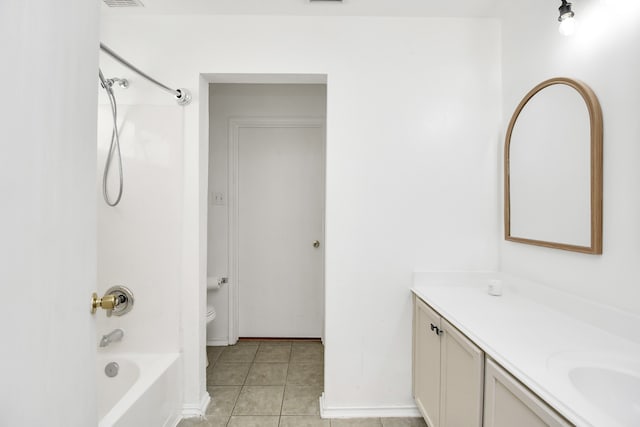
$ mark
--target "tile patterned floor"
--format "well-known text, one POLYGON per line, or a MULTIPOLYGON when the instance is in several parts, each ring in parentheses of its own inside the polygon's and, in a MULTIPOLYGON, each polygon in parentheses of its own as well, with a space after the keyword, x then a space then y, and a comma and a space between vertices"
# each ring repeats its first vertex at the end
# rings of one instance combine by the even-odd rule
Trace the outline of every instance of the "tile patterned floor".
POLYGON ((212 398, 204 419, 184 419, 177 427, 427 427, 420 418, 382 418, 334 420, 321 419, 319 415, 319 400, 324 384, 324 350, 321 342, 305 341, 241 341, 237 345, 226 347, 207 347, 210 365, 207 369, 207 389, 212 398))

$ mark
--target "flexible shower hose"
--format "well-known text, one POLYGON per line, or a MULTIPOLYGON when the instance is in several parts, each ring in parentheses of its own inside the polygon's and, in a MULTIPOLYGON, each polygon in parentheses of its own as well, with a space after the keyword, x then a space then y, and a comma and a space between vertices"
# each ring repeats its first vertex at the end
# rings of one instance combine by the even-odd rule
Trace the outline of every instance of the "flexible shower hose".
POLYGON ((108 84, 100 69, 99 72, 99 78, 102 86, 106 91, 111 107, 113 125, 110 145, 105 164, 103 174, 102 189, 104 201, 111 207, 118 205, 122 197, 123 191, 123 171, 119 137, 119 133, 117 125, 117 106, 115 96, 112 88, 110 84, 108 84), (119 185, 117 197, 112 202, 109 196, 107 185, 108 178, 112 162, 115 155, 117 155, 119 176, 119 185))

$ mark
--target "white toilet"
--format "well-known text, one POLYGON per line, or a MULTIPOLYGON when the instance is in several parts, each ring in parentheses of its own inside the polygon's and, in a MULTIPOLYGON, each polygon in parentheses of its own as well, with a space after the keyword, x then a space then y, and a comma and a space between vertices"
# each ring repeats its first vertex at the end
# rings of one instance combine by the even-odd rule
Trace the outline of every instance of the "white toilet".
MULTIPOLYGON (((213 305, 209 300, 209 292, 220 288, 220 280, 216 277, 207 277, 207 304, 206 321, 206 325, 208 325, 215 319, 216 315, 215 307, 213 305)), ((205 355, 207 362, 207 367, 209 366, 209 362, 208 357, 206 350, 206 344, 205 347, 205 355)))

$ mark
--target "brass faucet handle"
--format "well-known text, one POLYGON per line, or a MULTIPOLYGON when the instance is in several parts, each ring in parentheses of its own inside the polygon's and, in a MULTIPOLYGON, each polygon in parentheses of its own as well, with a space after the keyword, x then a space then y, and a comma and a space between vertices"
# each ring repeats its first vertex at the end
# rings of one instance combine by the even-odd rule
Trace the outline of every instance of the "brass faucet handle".
POLYGON ((101 302, 102 300, 101 307, 104 309, 109 311, 114 309, 117 303, 117 297, 114 295, 106 295, 102 297, 101 302))
POLYGON ((100 307, 101 301, 101 299, 99 299, 97 293, 93 292, 95 293, 92 293, 91 302, 91 314, 95 314, 97 310, 98 307, 100 307))
POLYGON ((113 309, 114 309, 118 302, 117 296, 113 295, 106 295, 101 298, 98 297, 97 293, 93 292, 91 300, 91 314, 95 314, 98 308, 102 308, 107 310, 107 316, 110 316, 113 309))

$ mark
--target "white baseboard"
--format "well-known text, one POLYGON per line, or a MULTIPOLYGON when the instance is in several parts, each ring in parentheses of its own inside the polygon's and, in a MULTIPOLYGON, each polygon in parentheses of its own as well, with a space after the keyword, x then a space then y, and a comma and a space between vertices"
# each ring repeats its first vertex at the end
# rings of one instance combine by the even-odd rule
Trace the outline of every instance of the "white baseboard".
POLYGON ((217 339, 207 340, 206 345, 209 346, 227 346, 230 344, 229 343, 228 339, 224 338, 226 339, 217 339))
POLYGON ((209 404, 211 400, 209 393, 205 391, 200 403, 190 404, 184 404, 182 408, 182 418, 186 418, 203 417, 209 404))
POLYGON ((324 392, 320 397, 320 414, 322 419, 327 418, 331 419, 336 418, 389 418, 396 417, 400 418, 405 417, 422 417, 418 409, 415 405, 380 407, 327 407, 325 403, 324 392))
POLYGON ((182 416, 178 414, 174 414, 174 415, 167 419, 165 423, 164 422, 163 427, 177 427, 177 426, 182 419, 182 416))

